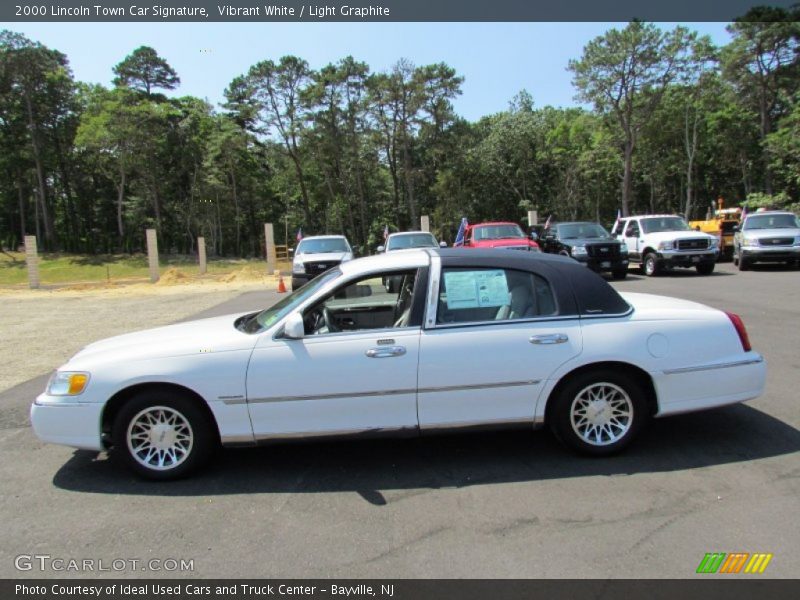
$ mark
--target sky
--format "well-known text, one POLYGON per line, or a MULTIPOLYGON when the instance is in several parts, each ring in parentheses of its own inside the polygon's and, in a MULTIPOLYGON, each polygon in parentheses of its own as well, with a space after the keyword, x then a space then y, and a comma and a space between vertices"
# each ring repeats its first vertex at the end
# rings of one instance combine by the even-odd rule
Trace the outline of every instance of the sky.
MULTIPOLYGON (((387 70, 402 57, 418 65, 445 62, 464 78, 461 96, 454 101, 456 112, 471 121, 507 109, 511 99, 523 88, 532 94, 535 108, 550 105, 558 107, 578 105, 567 67, 569 60, 581 58, 583 46, 612 27, 623 28, 625 24, 597 23, 275 23, 28 23, 0 24, 0 28, 19 32, 67 55, 77 80, 111 86, 112 68, 140 45, 152 46, 177 71, 182 83, 173 95, 191 95, 206 99, 215 105, 223 100, 223 91, 235 76, 246 73, 250 66, 260 61, 292 54, 307 60, 314 70, 349 55, 368 64, 373 72, 387 70)), ((730 40, 723 23, 685 23, 689 28, 710 36, 713 42, 721 46, 730 40)), ((658 24, 664 29, 671 29, 676 24, 658 24)))

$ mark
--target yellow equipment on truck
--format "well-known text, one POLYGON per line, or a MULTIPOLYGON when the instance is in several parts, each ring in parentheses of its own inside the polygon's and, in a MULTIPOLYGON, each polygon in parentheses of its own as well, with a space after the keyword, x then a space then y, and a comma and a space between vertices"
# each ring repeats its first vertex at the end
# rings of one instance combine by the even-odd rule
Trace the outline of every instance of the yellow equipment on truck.
POLYGON ((725 208, 723 198, 719 198, 716 202, 716 208, 713 203, 706 220, 698 220, 689 222, 690 227, 718 237, 720 251, 719 260, 732 260, 733 254, 733 250, 734 228, 741 222, 742 209, 738 207, 730 208, 725 208))

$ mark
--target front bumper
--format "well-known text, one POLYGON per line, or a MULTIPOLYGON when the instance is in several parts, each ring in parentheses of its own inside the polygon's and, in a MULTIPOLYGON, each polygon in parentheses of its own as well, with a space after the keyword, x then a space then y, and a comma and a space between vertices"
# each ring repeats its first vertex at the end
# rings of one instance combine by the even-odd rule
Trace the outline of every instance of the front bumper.
POLYGON ((68 402, 42 393, 31 406, 30 418, 33 429, 38 438, 43 442, 65 445, 83 449, 100 451, 104 449, 101 437, 101 425, 102 415, 104 404, 90 403, 68 402))
POLYGON ((765 247, 755 246, 743 246, 740 248, 741 256, 750 262, 755 262, 762 261, 764 262, 790 260, 800 260, 800 246, 765 247))
POLYGON ((584 256, 572 256, 575 260, 592 270, 596 272, 610 271, 627 270, 629 265, 629 261, 626 254, 624 257, 604 259, 600 258, 584 256))
POLYGON ((663 251, 658 253, 659 262, 668 267, 692 267, 701 264, 716 263, 718 256, 718 251, 712 251, 699 252, 681 251, 663 251))

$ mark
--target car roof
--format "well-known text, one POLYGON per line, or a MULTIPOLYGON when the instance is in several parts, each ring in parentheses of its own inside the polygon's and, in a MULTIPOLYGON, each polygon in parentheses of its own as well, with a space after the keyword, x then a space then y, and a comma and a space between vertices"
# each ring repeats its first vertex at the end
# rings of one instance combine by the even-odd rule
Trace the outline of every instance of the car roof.
POLYGON ((431 232, 418 230, 420 231, 410 231, 398 232, 390 233, 388 237, 399 237, 407 235, 413 235, 424 234, 433 235, 431 232))
POLYGON ((783 210, 768 210, 766 211, 755 211, 751 213, 746 214, 745 219, 755 216, 764 215, 773 215, 782 214, 796 216, 794 212, 783 210))
POLYGON ((665 218, 670 217, 674 218, 675 217, 683 219, 682 215, 670 214, 647 214, 645 215, 630 215, 627 217, 621 217, 621 219, 638 218, 665 218))
POLYGON ((342 239, 347 240, 346 236, 340 235, 319 235, 317 236, 304 236, 300 241, 310 240, 327 239, 342 239))
POLYGON ((486 226, 501 225, 518 225, 517 223, 509 221, 494 221, 490 222, 481 222, 473 224, 467 225, 470 227, 486 226))
POLYGON ((344 275, 368 274, 372 271, 425 267, 429 266, 433 257, 438 257, 444 267, 459 268, 505 268, 534 273, 552 281, 562 315, 578 314, 589 317, 598 317, 628 313, 632 309, 611 285, 600 276, 569 257, 559 255, 508 249, 452 248, 425 248, 385 253, 342 263, 339 267, 344 275))

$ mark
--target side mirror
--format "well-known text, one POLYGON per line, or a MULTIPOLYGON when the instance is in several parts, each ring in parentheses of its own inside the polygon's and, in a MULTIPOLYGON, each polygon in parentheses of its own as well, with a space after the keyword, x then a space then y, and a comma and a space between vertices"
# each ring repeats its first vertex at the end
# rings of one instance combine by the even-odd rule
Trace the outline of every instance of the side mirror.
POLYGON ((734 225, 732 229, 733 232, 739 232, 740 230, 740 225, 734 225))
POLYGON ((539 238, 539 237, 535 231, 530 233, 530 237, 533 241, 537 241, 539 238))
POLYGON ((445 248, 448 246, 447 242, 443 241, 440 241, 439 243, 439 247, 441 248, 445 248))
POLYGON ((382 245, 378 246, 377 249, 376 249, 378 253, 383 253, 385 250, 385 246, 382 245))
POLYGON ((288 339, 302 339, 305 334, 305 328, 303 318, 301 314, 296 311, 287 317, 284 327, 284 337, 288 339))
POLYGON ((288 252, 289 254, 293 254, 294 252, 294 248, 288 248, 288 252))

